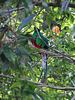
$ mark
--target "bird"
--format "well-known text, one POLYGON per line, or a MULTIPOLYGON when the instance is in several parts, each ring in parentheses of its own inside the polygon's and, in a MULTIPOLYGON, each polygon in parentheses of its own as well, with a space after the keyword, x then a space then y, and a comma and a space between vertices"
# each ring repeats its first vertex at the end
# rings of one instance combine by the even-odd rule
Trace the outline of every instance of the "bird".
MULTIPOLYGON (((35 47, 40 49, 41 48, 48 50, 49 48, 49 44, 47 38, 46 39, 40 31, 41 30, 35 27, 34 28, 34 32, 32 36, 33 36, 32 43, 35 47)), ((39 78, 38 81, 40 80, 43 72, 44 70, 44 80, 46 80, 47 72, 47 54, 46 54, 43 52, 41 52, 42 60, 42 70, 39 78)))

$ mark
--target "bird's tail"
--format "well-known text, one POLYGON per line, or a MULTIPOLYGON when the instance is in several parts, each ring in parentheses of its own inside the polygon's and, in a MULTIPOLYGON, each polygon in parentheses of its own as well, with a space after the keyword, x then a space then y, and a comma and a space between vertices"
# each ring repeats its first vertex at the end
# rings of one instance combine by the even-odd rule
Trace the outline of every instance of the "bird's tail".
POLYGON ((41 53, 42 57, 42 70, 38 81, 39 81, 42 75, 42 74, 44 70, 44 81, 46 81, 47 73, 47 54, 41 53))

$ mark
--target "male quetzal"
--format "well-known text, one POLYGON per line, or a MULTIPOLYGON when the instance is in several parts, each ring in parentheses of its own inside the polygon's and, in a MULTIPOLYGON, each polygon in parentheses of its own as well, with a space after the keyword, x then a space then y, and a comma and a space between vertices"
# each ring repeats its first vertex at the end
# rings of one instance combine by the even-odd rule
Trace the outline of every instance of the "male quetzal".
MULTIPOLYGON (((38 28, 34 27, 34 30, 32 43, 35 47, 40 48, 48 49, 49 48, 48 45, 48 41, 42 34, 38 28)), ((47 77, 46 73, 47 75, 47 54, 45 54, 42 52, 41 51, 42 61, 42 69, 40 77, 38 81, 39 81, 43 72, 44 69, 44 80, 46 80, 46 75, 47 77)))

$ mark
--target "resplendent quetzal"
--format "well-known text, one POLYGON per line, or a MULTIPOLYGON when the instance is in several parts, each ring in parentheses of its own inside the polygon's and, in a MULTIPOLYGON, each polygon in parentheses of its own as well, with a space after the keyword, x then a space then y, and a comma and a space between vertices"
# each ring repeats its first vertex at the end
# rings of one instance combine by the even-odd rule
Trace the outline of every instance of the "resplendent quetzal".
MULTIPOLYGON (((38 28, 34 27, 34 30, 32 43, 35 47, 40 48, 48 49, 49 47, 48 48, 49 43, 48 45, 48 40, 44 37, 38 28)), ((38 81, 39 81, 44 70, 44 80, 46 80, 47 72, 47 54, 46 54, 42 52, 41 51, 42 61, 42 69, 40 77, 38 81)))

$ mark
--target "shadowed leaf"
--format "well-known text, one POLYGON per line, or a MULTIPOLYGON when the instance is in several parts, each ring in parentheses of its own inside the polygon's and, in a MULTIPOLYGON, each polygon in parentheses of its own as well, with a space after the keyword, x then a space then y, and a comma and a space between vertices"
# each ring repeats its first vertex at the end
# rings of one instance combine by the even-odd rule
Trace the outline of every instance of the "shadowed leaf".
POLYGON ((21 29, 28 23, 32 20, 35 15, 33 14, 25 18, 19 26, 18 29, 18 31, 21 29))
POLYGON ((64 0, 62 3, 62 8, 61 12, 66 12, 68 6, 70 2, 70 0, 64 0))

